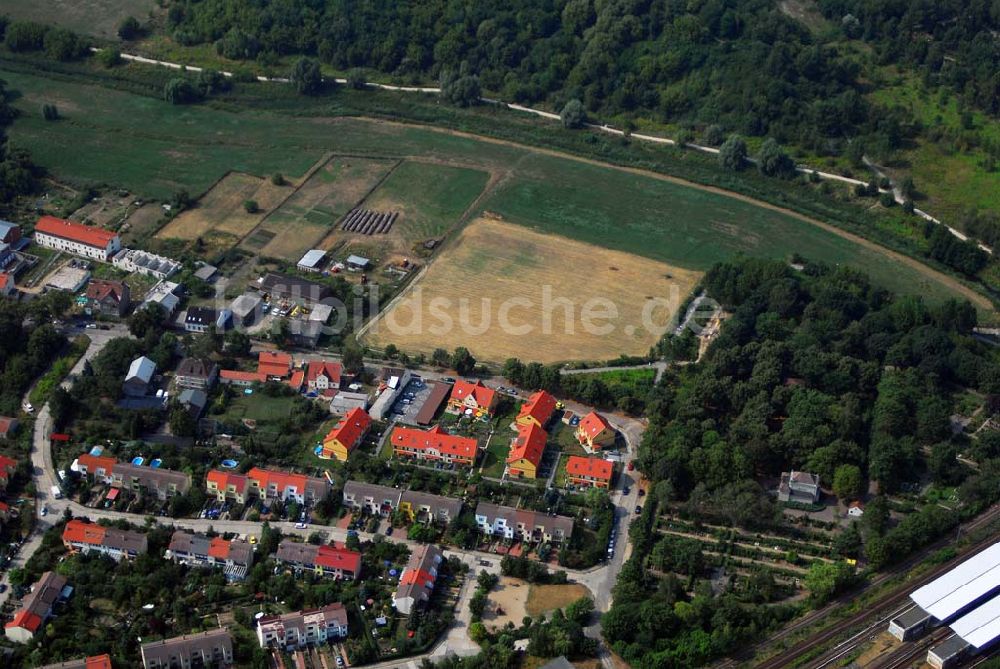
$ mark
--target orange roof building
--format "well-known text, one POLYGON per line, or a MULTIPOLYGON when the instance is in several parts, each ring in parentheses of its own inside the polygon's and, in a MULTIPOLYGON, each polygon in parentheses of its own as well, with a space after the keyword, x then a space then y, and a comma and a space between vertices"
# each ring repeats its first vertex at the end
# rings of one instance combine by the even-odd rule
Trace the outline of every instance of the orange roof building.
POLYGON ((246 474, 249 481, 249 492, 263 499, 272 499, 276 498, 285 501, 292 499, 301 504, 307 502, 316 502, 324 498, 329 490, 328 484, 322 479, 299 474, 263 469, 255 467, 246 474))
POLYGON ((0 489, 6 488, 10 477, 15 471, 17 466, 17 461, 6 456, 0 455, 0 489))
POLYGON ((235 370, 220 370, 219 375, 220 383, 228 385, 245 386, 249 386, 255 383, 263 383, 267 381, 267 376, 259 372, 250 372, 235 370))
POLYGON ((613 463, 602 458, 575 456, 568 456, 566 467, 567 479, 571 484, 579 486, 590 486, 604 488, 610 487, 614 469, 613 463))
POLYGON ((96 552, 105 555, 117 561, 127 557, 134 557, 147 551, 148 545, 146 536, 141 533, 110 527, 105 527, 98 524, 73 519, 67 522, 62 536, 64 544, 68 550, 86 553, 96 552))
POLYGON ((400 458, 413 458, 419 460, 436 461, 463 466, 471 466, 475 462, 478 445, 476 439, 447 433, 440 425, 427 430, 404 427, 396 427, 390 436, 394 453, 400 458))
POLYGON ((35 241, 42 246, 106 262, 116 253, 121 250, 121 241, 117 233, 84 224, 49 216, 42 216, 35 224, 35 241))
POLYGON ((531 395, 525 403, 521 406, 520 411, 515 421, 517 425, 524 425, 533 424, 543 428, 551 420, 552 416, 555 411, 557 402, 554 396, 544 390, 540 390, 531 395))
POLYGON ((311 361, 307 364, 305 379, 307 386, 310 391, 314 391, 321 392, 330 389, 338 389, 341 383, 343 372, 342 366, 339 362, 327 361, 311 361))
POLYGON ((597 413, 592 411, 582 418, 575 433, 576 438, 584 449, 590 454, 613 444, 615 439, 615 431, 604 417, 597 413))
POLYGON ((449 401, 449 410, 453 412, 461 412, 467 409, 480 413, 491 414, 496 404, 498 397, 496 391, 487 387, 480 381, 471 382, 460 380, 453 385, 449 401))
POLYGON ((67 578, 50 571, 43 574, 38 581, 34 583, 29 594, 23 598, 22 607, 15 614, 13 620, 5 625, 5 634, 7 638, 19 643, 28 643, 52 614, 52 610, 56 602, 60 599, 63 588, 67 585, 67 578))
POLYGON ((301 391, 304 383, 305 376, 305 372, 300 369, 293 370, 290 378, 286 382, 290 387, 297 391, 301 391))
POLYGON ((327 458, 335 458, 339 461, 346 462, 351 451, 358 447, 371 429, 372 419, 363 409, 356 407, 349 411, 330 431, 326 436, 323 442, 322 457, 327 458))
POLYGON ((207 492, 221 502, 232 500, 239 504, 245 504, 249 487, 249 479, 245 475, 213 469, 206 474, 206 488, 207 492))
POLYGON ((13 294, 16 290, 15 281, 15 277, 11 274, 7 272, 0 272, 0 295, 9 296, 13 294))
POLYGON ((111 480, 113 473, 113 468, 117 464, 117 460, 113 457, 107 456, 96 456, 89 453, 84 453, 77 458, 79 473, 99 479, 111 480))
POLYGON ((519 425, 518 434, 512 441, 509 455, 506 461, 508 474, 512 477, 523 478, 536 478, 548 437, 548 433, 536 424, 519 425))
POLYGON ((291 354, 274 351, 261 351, 258 356, 258 372, 270 378, 284 379, 290 375, 293 363, 291 354))

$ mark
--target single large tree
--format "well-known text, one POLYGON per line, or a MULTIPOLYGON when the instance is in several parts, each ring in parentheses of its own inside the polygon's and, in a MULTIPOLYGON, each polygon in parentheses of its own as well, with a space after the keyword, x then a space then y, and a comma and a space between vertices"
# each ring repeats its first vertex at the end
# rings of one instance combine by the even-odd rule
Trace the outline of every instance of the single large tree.
POLYGON ((581 101, 575 98, 568 101, 561 111, 560 116, 563 126, 568 129, 574 129, 582 127, 586 121, 586 113, 583 105, 581 101))
POLYGON ((736 171, 742 170, 745 166, 748 153, 747 146, 742 137, 736 134, 729 136, 720 148, 718 156, 719 164, 727 170, 736 171))
POLYGON ((299 93, 306 95, 316 95, 322 90, 323 81, 319 63, 315 59, 304 57, 297 60, 294 64, 289 77, 299 93))

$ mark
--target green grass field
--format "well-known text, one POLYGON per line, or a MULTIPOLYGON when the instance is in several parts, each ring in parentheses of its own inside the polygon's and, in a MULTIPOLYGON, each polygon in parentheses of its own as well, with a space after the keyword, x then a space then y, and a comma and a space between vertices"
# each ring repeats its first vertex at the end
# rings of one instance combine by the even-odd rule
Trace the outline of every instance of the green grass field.
MULTIPOLYGON (((153 98, 38 75, 0 71, 0 75, 22 96, 16 104, 24 112, 10 129, 12 143, 30 150, 35 160, 61 178, 76 183, 104 183, 123 186, 146 198, 165 198, 181 188, 199 196, 229 169, 265 176, 278 171, 297 179, 327 152, 394 159, 431 160, 502 176, 498 188, 486 196, 481 209, 499 213, 512 222, 693 269, 705 270, 714 262, 744 253, 784 259, 796 251, 816 260, 850 265, 870 273, 875 281, 891 289, 936 299, 954 294, 940 275, 891 261, 879 251, 777 211, 765 209, 745 201, 648 176, 534 151, 525 147, 414 126, 352 118, 291 117, 249 110, 235 113, 202 106, 175 107, 153 98), (56 103, 65 119, 49 123, 41 118, 40 107, 45 102, 56 103)), ((390 186, 399 197, 419 198, 419 189, 403 182, 390 186)), ((466 195, 485 178, 476 172, 459 177, 466 195)))
POLYGON ((117 38, 117 26, 125 17, 132 16, 143 22, 147 20, 150 12, 158 5, 152 0, 5 0, 0 6, 0 13, 9 17, 13 20, 25 20, 58 25, 85 34, 110 39, 117 38))
MULTIPOLYGON (((1000 211, 1000 173, 986 171, 981 164, 987 154, 979 147, 968 147, 958 151, 927 140, 921 140, 912 147, 901 152, 902 158, 907 162, 918 191, 927 197, 925 201, 918 202, 919 206, 926 207, 938 217, 955 224, 963 211, 970 207, 986 210, 1000 211)), ((890 72, 894 79, 890 85, 880 88, 870 96, 879 104, 904 107, 927 128, 934 128, 958 134, 965 132, 962 123, 962 109, 956 96, 930 92, 924 89, 917 78, 900 76, 890 72)), ((984 114, 970 109, 971 129, 980 136, 995 143, 1000 142, 1000 123, 984 114)))
POLYGON ((453 225, 483 190, 490 175, 486 172, 424 162, 406 161, 393 171, 366 200, 363 206, 372 209, 401 211, 397 232, 410 241, 421 240, 442 235, 453 225))

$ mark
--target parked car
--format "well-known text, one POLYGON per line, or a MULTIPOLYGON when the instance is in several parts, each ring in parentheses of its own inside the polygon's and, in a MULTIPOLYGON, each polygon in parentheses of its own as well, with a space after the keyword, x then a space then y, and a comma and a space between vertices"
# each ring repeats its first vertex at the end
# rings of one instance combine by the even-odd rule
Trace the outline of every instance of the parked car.
POLYGON ((391 536, 393 533, 394 528, 391 525, 386 528, 385 533, 386 536, 391 536))
POLYGON ((634 466, 634 461, 629 461, 627 466, 627 470, 630 471, 634 471, 635 465, 634 466))
POLYGON ((627 495, 630 494, 630 487, 626 486, 623 489, 623 494, 627 495))
POLYGON ((637 514, 637 515, 642 513, 642 506, 637 505, 635 508, 635 514, 637 514))
POLYGON ((299 522, 295 524, 295 529, 302 530, 306 529, 308 527, 306 523, 300 522, 299 522))

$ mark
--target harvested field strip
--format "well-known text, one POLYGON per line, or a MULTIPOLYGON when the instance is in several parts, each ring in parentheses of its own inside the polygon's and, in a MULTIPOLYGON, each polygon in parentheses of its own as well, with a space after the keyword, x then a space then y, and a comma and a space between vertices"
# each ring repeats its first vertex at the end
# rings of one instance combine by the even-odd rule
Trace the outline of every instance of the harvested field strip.
POLYGON ((562 608, 579 599, 590 595, 589 591, 585 586, 578 584, 546 585, 532 584, 529 589, 526 607, 527 615, 536 616, 557 609, 562 608))
POLYGON ((282 202, 292 191, 291 187, 274 185, 271 181, 247 174, 232 172, 219 181, 194 207, 183 212, 158 232, 156 237, 193 240, 211 231, 228 234, 240 238, 250 233, 271 210, 282 202), (257 212, 248 212, 244 204, 250 201, 257 203, 257 212))
POLYGON ((622 353, 644 355, 659 338, 655 323, 667 324, 674 311, 700 278, 700 274, 624 253, 604 249, 489 218, 480 218, 466 226, 458 236, 363 333, 367 343, 380 348, 391 342, 404 351, 430 353, 436 348, 468 347, 478 359, 499 362, 512 356, 542 362, 610 359, 622 353), (607 307, 607 320, 584 317, 596 304, 607 307))

